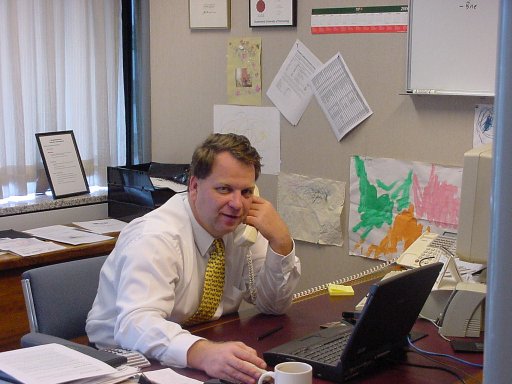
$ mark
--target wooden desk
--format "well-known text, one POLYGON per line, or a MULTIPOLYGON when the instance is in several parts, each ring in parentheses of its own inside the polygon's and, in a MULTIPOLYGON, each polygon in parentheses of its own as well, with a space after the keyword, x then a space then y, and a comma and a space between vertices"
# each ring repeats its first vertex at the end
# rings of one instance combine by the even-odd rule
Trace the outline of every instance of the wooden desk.
MULTIPOLYGON (((348 298, 334 298, 324 294, 306 297, 294 303, 286 314, 278 316, 261 315, 252 310, 223 318, 215 322, 190 328, 193 333, 215 341, 239 340, 256 349, 261 357, 264 351, 290 340, 317 330, 320 324, 339 320, 343 310, 351 311, 368 290, 369 282, 354 286, 355 296, 348 298), (269 337, 258 341, 257 336, 278 325, 284 325, 283 329, 269 337)), ((407 383, 424 384, 428 383, 437 384, 458 382, 455 376, 443 371, 396 364, 379 371, 351 381, 349 383, 407 383)), ((450 354, 454 354, 448 342, 439 336, 435 327, 428 321, 418 320, 413 330, 426 333, 429 335, 415 344, 419 347, 429 351, 450 354)), ((445 358, 435 358, 440 361, 447 364, 469 383, 481 383, 482 370, 470 367, 445 358)), ((413 352, 409 352, 405 361, 410 364, 416 364, 447 367, 432 361, 413 352)), ((204 381, 209 379, 204 373, 189 369, 177 369, 178 373, 204 381)), ((482 364, 483 354, 457 354, 457 356, 475 363, 482 364)), ((330 383, 314 377, 313 384, 330 383)))
POLYGON ((29 327, 21 284, 21 275, 25 270, 45 265, 53 264, 61 262, 98 256, 108 254, 113 248, 117 238, 114 239, 92 244, 76 246, 67 246, 66 249, 30 257, 22 257, 12 254, 4 254, 0 255, 0 352, 13 349, 20 347, 19 341, 22 336, 29 331, 29 327))

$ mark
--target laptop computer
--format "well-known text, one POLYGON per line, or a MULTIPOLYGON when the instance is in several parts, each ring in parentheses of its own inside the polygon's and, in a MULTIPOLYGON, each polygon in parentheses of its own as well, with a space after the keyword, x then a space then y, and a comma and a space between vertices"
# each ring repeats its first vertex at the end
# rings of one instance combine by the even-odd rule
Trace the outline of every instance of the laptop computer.
POLYGON ((263 353, 264 361, 273 366, 284 361, 301 361, 312 365, 314 376, 337 382, 343 382, 359 375, 385 358, 403 352, 409 334, 442 268, 442 263, 433 263, 414 269, 408 270, 373 284, 370 288, 366 303, 355 325, 342 321, 339 326, 321 329, 316 332, 278 346, 263 353), (328 351, 315 352, 320 347, 328 351))

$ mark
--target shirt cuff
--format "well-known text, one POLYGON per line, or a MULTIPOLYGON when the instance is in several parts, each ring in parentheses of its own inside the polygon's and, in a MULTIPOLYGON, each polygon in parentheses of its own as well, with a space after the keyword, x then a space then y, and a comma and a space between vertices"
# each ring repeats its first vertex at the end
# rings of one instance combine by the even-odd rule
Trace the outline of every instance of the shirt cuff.
POLYGON ((160 362, 164 365, 171 366, 179 368, 183 368, 187 367, 187 356, 189 348, 196 342, 204 339, 204 338, 185 332, 173 338, 172 344, 167 350, 163 356, 160 362))
POLYGON ((295 243, 292 238, 292 248, 291 252, 287 255, 282 255, 275 252, 273 250, 269 245, 268 248, 266 261, 266 265, 273 271, 281 272, 285 274, 291 271, 295 268, 296 263, 295 250, 295 243))

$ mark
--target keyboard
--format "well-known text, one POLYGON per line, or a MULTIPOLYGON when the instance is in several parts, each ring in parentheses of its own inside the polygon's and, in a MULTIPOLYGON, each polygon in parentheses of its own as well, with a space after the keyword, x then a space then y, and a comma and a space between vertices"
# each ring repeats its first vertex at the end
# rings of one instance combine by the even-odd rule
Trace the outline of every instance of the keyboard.
POLYGON ((106 351, 118 355, 123 356, 127 358, 127 365, 135 367, 142 368, 150 366, 151 364, 147 358, 141 353, 137 351, 128 349, 120 348, 111 348, 107 349, 103 349, 106 351))
POLYGON ((434 233, 424 232, 412 245, 403 252, 397 260, 397 264, 409 268, 415 268, 437 262, 443 262, 451 255, 455 256, 456 248, 456 235, 441 235, 434 233))
POLYGON ((324 363, 330 365, 336 365, 340 359, 340 357, 350 337, 351 332, 347 332, 335 339, 321 344, 305 347, 295 351, 293 355, 315 361, 324 363))

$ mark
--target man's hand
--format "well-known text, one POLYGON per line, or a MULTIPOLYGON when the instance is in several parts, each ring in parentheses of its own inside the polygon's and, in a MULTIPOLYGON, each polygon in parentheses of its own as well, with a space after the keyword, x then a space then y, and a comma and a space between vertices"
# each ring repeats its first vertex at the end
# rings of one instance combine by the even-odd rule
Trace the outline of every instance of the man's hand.
POLYGON ((257 382, 262 372, 266 367, 266 362, 257 356, 257 352, 253 349, 241 342, 227 342, 219 343, 206 340, 199 340, 189 348, 187 355, 188 366, 205 371, 209 376, 230 381, 253 384, 257 382))
POLYGON ((288 228, 286 224, 270 202, 258 196, 253 196, 253 201, 245 221, 245 223, 254 226, 269 242, 269 244, 274 252, 286 256, 293 250, 293 243, 288 228))

